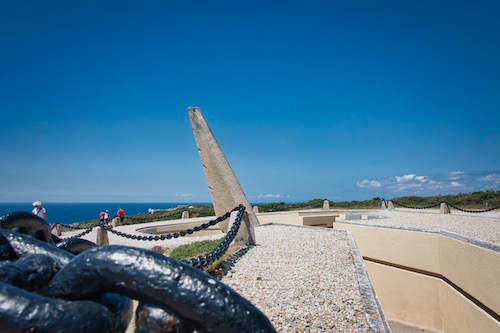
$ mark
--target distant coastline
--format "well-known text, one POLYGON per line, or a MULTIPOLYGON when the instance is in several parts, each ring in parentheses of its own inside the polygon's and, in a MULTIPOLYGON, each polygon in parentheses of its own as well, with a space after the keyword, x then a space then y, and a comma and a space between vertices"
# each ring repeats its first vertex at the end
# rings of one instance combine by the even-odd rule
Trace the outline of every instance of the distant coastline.
MULTIPOLYGON (((105 209, 109 210, 111 216, 115 215, 118 208, 121 207, 125 210, 126 215, 133 215, 147 212, 148 208, 161 209, 166 209, 184 205, 199 204, 201 203, 168 203, 162 202, 140 203, 56 203, 48 202, 43 204, 47 211, 49 223, 61 222, 66 224, 86 221, 98 218, 101 209, 105 209)), ((26 211, 30 212, 33 208, 31 202, 25 202, 23 203, 18 202, 14 203, 0 203, 0 216, 10 212, 19 211, 26 211)))

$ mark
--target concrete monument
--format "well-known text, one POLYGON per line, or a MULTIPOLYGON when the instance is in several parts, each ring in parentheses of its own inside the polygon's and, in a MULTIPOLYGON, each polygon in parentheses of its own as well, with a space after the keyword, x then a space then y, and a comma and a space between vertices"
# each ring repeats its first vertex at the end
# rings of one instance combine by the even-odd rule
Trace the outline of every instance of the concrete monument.
POLYGON ((183 211, 182 214, 182 219, 188 219, 189 217, 189 211, 183 211))
POLYGON ((450 214, 450 208, 448 204, 444 202, 440 204, 440 212, 443 214, 450 214))
POLYGON ((327 200, 325 199, 323 203, 323 209, 327 210, 330 209, 329 200, 327 200))
POLYGON ((387 202, 384 200, 382 200, 381 203, 381 209, 387 210, 385 209, 389 208, 387 206, 387 202))
MULTIPOLYGON (((196 107, 189 107, 188 112, 197 146, 210 193, 213 203, 216 215, 221 215, 241 204, 246 207, 245 217, 239 231, 235 241, 241 245, 255 245, 254 225, 259 225, 258 220, 230 165, 205 119, 200 109, 196 107)), ((229 221, 221 222, 221 229, 227 232, 229 221)))

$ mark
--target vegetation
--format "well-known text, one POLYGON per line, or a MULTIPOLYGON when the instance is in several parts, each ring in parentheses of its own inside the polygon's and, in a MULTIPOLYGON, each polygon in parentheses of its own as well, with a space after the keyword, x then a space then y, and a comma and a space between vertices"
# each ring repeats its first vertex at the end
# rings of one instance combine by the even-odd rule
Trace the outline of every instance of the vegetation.
POLYGON ((444 195, 423 197, 413 196, 409 196, 394 198, 397 202, 410 206, 422 207, 443 202, 447 202, 452 204, 461 208, 476 209, 485 209, 498 206, 500 205, 500 191, 489 190, 489 191, 466 193, 461 193, 454 195, 444 195))
MULTIPOLYGON (((263 204, 259 204, 259 211, 264 212, 285 211, 296 210, 313 209, 322 208, 324 199, 314 199, 306 202, 292 203, 287 203, 283 202, 263 204)), ((372 209, 380 207, 380 203, 379 198, 374 198, 370 200, 358 201, 346 201, 336 202, 330 201, 330 208, 335 209, 372 209)))
MULTIPOLYGON (((197 217, 214 216, 215 214, 213 207, 210 205, 195 205, 193 206, 182 206, 171 209, 163 210, 157 210, 155 214, 152 215, 148 214, 138 214, 125 217, 122 224, 126 225, 144 223, 158 221, 163 221, 170 220, 181 219, 183 211, 189 211, 189 217, 197 217)), ((93 220, 86 221, 78 224, 80 226, 85 226, 92 225, 98 223, 98 218, 93 220)))
MULTIPOLYGON (((459 207, 469 209, 484 209, 500 205, 500 191, 489 190, 480 192, 464 193, 453 195, 445 195, 421 197, 417 196, 396 197, 392 199, 405 205, 412 206, 421 207, 442 202, 448 202, 459 207)), ((132 224, 180 219, 183 211, 188 210, 190 217, 199 217, 214 216, 215 213, 212 205, 194 205, 192 206, 183 206, 166 210, 158 210, 154 215, 144 214, 133 215, 125 217, 123 224, 127 225, 132 224)), ((259 208, 260 212, 269 212, 314 209, 322 208, 324 199, 319 198, 303 202, 291 203, 279 202, 259 204, 259 208)), ((382 198, 375 197, 369 200, 357 201, 330 201, 330 209, 376 209, 380 208, 382 198)), ((77 224, 80 226, 86 226, 98 223, 97 219, 77 224)))
POLYGON ((197 241, 189 244, 182 245, 173 249, 168 256, 172 258, 180 260, 181 259, 191 258, 200 255, 210 252, 213 249, 224 239, 222 237, 221 239, 197 241))
MULTIPOLYGON (((443 195, 422 197, 414 196, 394 197, 393 200, 409 206, 421 207, 443 202, 448 202, 461 208, 476 209, 484 209, 500 205, 500 191, 489 190, 489 191, 466 193, 461 193, 454 195, 443 195)), ((275 203, 259 204, 259 212, 265 212, 283 211, 322 208, 324 199, 314 199, 306 202, 292 203, 279 202, 275 203)), ((358 201, 341 201, 337 202, 329 201, 331 209, 380 209, 382 197, 375 197, 370 200, 358 201)))

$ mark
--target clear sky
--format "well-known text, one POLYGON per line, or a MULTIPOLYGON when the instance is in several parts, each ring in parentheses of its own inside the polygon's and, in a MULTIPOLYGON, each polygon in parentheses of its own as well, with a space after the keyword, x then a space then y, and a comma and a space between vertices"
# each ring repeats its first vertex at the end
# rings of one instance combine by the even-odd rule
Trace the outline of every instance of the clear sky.
POLYGON ((500 1, 382 1, 224 2, 134 1, 6 1, 0 1, 0 110, 1 114, 0 149, 0 201, 116 201, 120 202, 163 201, 210 201, 186 110, 191 104, 201 107, 251 201, 295 201, 318 197, 341 200, 412 194, 432 194, 500 188, 500 1))

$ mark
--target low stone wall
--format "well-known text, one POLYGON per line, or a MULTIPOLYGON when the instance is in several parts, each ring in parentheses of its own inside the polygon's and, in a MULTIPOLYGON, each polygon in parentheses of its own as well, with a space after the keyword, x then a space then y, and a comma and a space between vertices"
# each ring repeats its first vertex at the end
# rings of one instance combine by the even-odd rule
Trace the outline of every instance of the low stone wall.
POLYGON ((260 213, 256 215, 261 225, 273 223, 277 223, 293 225, 308 226, 317 226, 332 227, 336 217, 339 216, 339 212, 332 210, 308 210, 304 211, 275 212, 269 213, 260 213))

